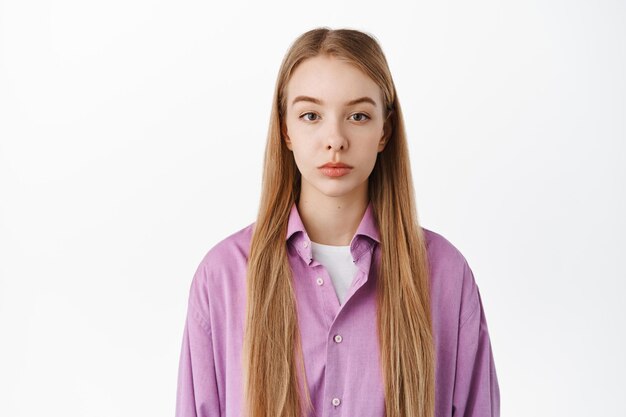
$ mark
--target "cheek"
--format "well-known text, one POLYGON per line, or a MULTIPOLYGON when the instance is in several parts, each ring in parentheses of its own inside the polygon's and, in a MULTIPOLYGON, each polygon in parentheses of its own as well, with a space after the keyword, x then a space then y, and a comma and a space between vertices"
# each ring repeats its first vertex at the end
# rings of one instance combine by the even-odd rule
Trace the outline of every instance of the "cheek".
POLYGON ((306 143, 308 142, 301 137, 293 138, 290 134, 290 138, 292 138, 292 148, 293 156, 297 166, 301 171, 306 170, 308 166, 313 165, 313 157, 314 151, 311 146, 306 143))
POLYGON ((367 146, 363 146, 360 150, 360 154, 361 158, 370 168, 374 166, 378 153, 378 147, 379 137, 370 137, 367 143, 367 146))
POLYGON ((315 147, 315 138, 311 131, 307 131, 306 129, 298 128, 297 126, 288 131, 288 133, 291 143, 294 152, 305 153, 312 152, 315 147))
POLYGON ((302 139, 306 136, 306 132, 301 126, 294 122, 287 122, 286 124, 287 134, 291 142, 293 147, 301 146, 302 143, 307 142, 302 139))

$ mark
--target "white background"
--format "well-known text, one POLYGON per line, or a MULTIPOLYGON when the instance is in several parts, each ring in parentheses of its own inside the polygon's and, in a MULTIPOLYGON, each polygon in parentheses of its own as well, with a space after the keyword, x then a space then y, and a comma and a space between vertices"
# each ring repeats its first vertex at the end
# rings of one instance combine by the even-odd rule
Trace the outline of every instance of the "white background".
POLYGON ((626 6, 625 1, 485 1, 301 3, 118 0, 96 1, 0 1, 0 415, 4 417, 39 416, 173 416, 177 371, 189 284, 201 257, 218 241, 253 222, 258 208, 262 161, 274 85, 281 58, 297 35, 317 26, 348 27, 373 33, 385 51, 405 114, 420 222, 450 240, 468 258, 483 298, 500 385, 503 416, 622 416, 626 349, 624 297, 626 274, 620 264, 626 251, 626 6))

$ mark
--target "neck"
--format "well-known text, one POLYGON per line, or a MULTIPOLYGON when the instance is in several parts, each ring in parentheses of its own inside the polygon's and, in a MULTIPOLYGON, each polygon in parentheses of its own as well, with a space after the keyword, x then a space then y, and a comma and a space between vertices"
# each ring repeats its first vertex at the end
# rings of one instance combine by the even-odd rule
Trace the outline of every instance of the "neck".
POLYGON ((332 197, 316 194, 312 199, 305 193, 301 193, 297 206, 299 214, 310 239, 317 243, 335 246, 345 246, 349 245, 362 219, 368 204, 367 192, 359 192, 358 197, 352 196, 332 197))

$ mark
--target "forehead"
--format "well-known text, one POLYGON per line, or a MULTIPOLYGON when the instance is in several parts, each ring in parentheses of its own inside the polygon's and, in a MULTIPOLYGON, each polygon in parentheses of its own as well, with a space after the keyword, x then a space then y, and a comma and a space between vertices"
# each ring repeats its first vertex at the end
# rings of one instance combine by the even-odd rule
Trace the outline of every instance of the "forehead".
POLYGON ((377 103, 376 107, 382 108, 382 90, 370 77, 354 65, 331 56, 318 56, 304 60, 298 65, 294 71, 286 86, 287 105, 291 108, 293 99, 297 96, 302 95, 318 98, 326 104, 344 104, 350 100, 365 96, 371 97, 377 103))

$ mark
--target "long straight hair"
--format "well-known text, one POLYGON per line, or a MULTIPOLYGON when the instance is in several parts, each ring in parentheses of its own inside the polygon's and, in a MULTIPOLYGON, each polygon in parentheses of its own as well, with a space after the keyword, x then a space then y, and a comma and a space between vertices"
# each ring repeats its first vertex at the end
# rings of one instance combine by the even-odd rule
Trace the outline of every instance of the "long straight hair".
POLYGON ((286 106, 285 88, 295 68, 306 59, 323 54, 339 58, 356 66, 378 84, 383 93, 386 114, 389 118, 391 131, 387 145, 378 155, 374 168, 368 179, 368 192, 380 234, 380 261, 377 284, 377 324, 385 399, 386 417, 433 417, 435 404, 435 363, 429 290, 429 269, 423 232, 418 223, 404 122, 394 83, 385 57, 376 39, 371 35, 357 30, 320 27, 304 33, 294 41, 283 59, 276 82, 265 153, 260 206, 252 237, 248 262, 246 318, 243 349, 244 414, 248 417, 298 417, 308 415, 312 405, 306 381, 291 269, 287 254, 286 237, 290 208, 299 201, 301 179, 293 155, 284 142, 286 106))

